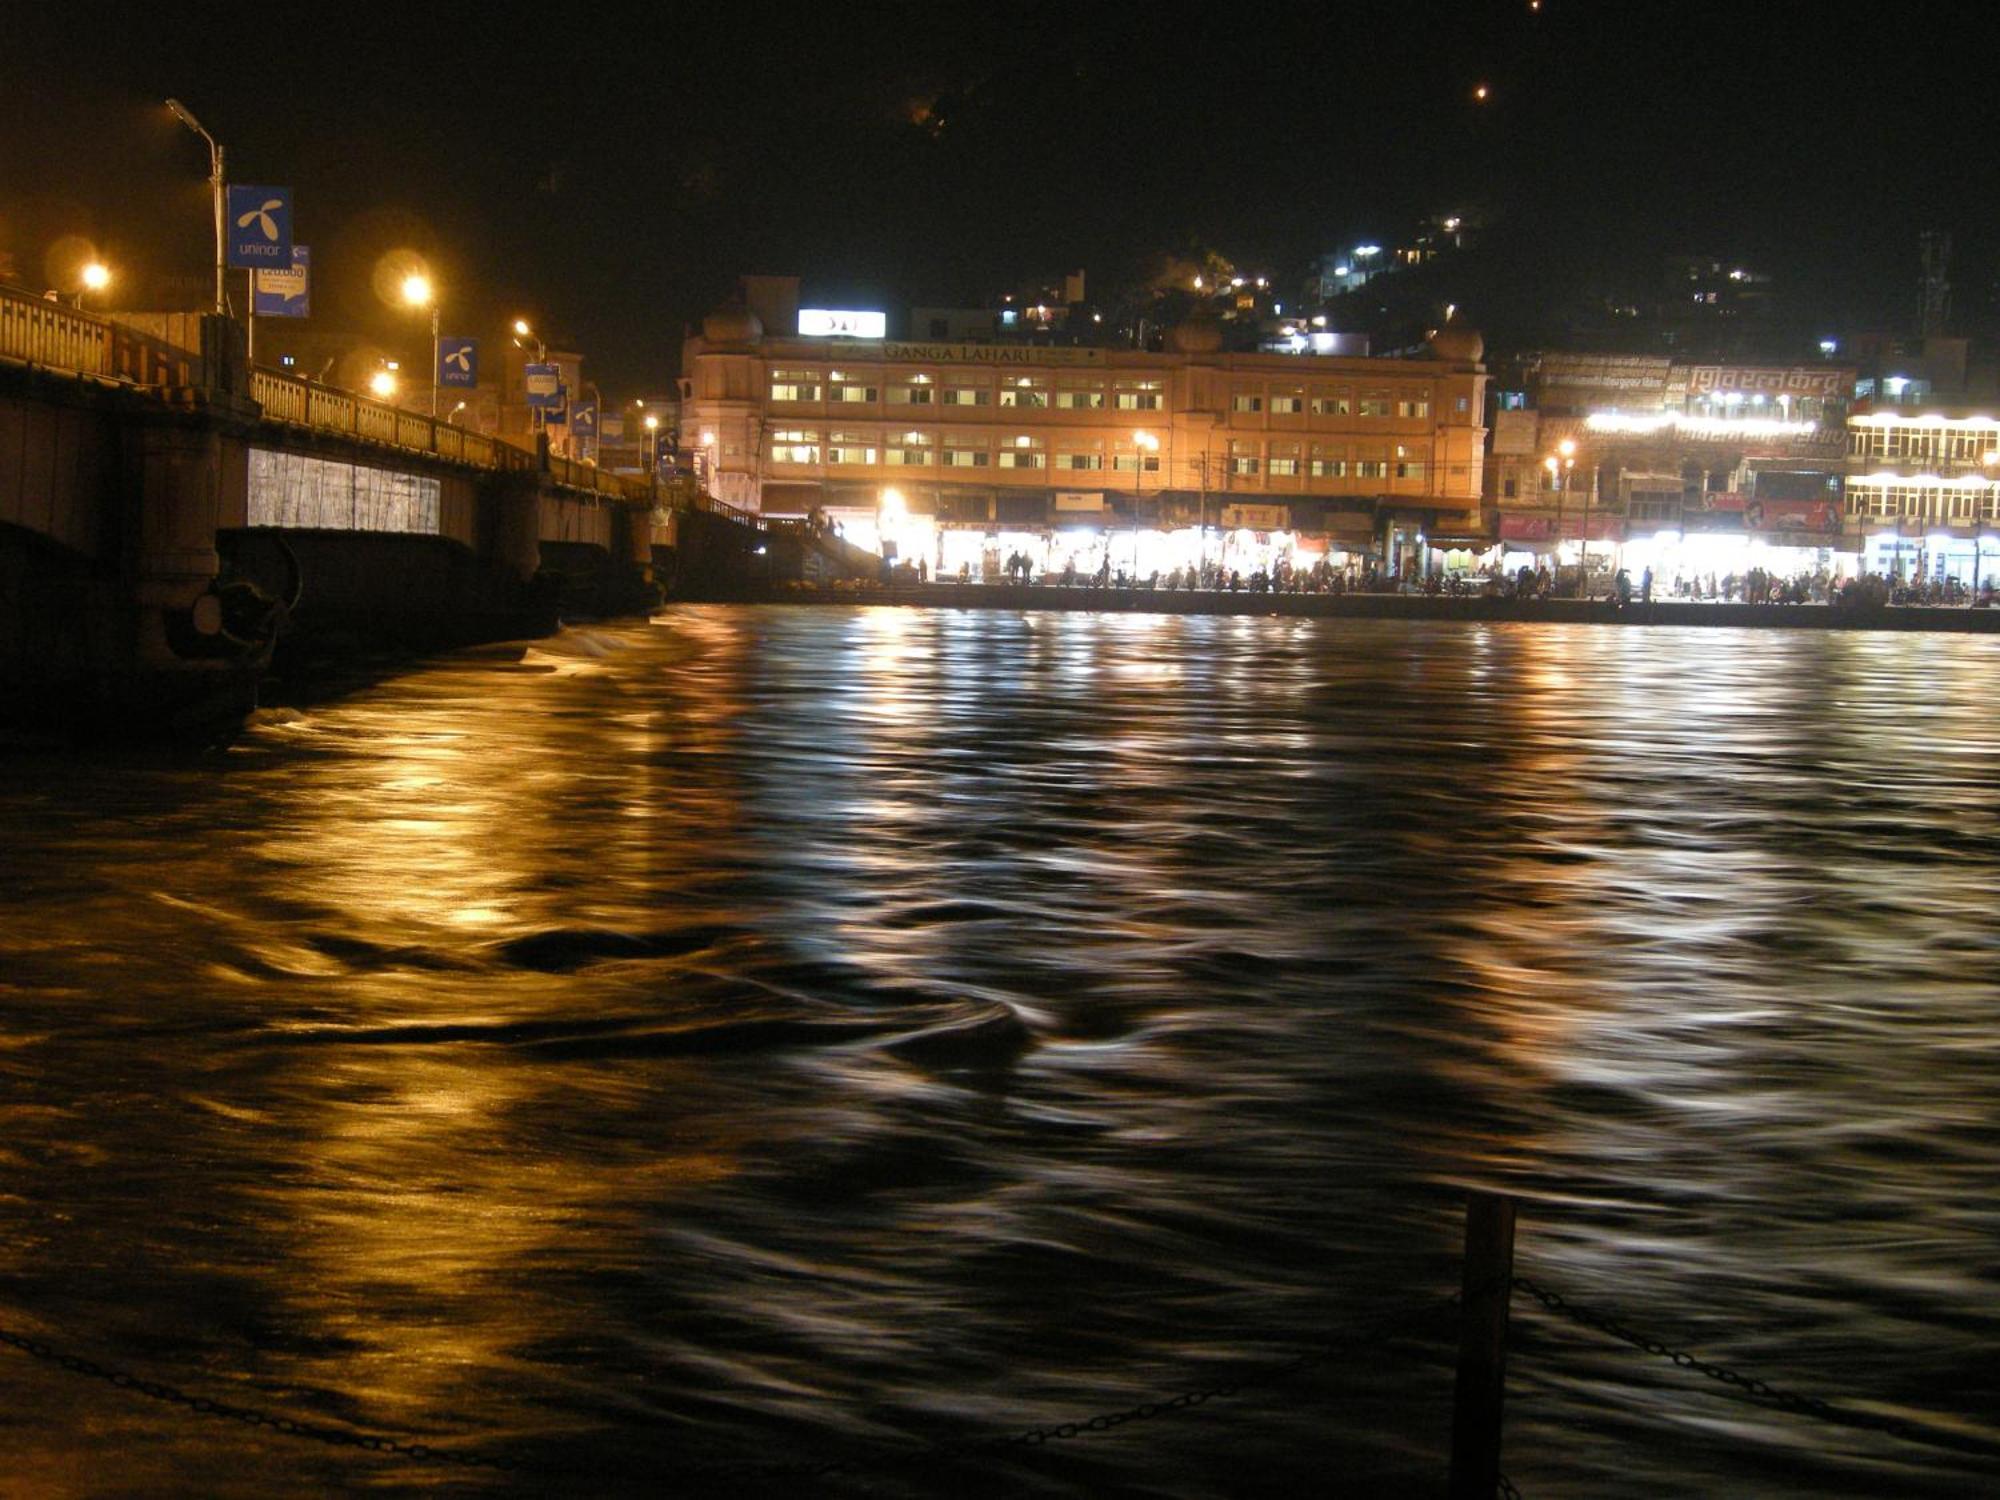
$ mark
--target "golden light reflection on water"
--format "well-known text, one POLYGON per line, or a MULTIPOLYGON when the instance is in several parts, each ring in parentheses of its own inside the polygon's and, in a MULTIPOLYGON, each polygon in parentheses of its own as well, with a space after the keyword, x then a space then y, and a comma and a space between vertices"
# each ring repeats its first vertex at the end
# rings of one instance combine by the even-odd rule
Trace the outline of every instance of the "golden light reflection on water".
MULTIPOLYGON (((1455 1281, 1456 1188, 1498 1184, 1526 1197, 1525 1255, 1666 1325, 1698 1307, 1779 1371, 1839 1342, 1866 1388, 1919 1413, 1958 1412, 1998 1328, 1982 1206, 1993 1169, 1991 894, 2000 878, 1987 641, 962 612, 675 609, 654 626, 559 636, 522 660, 446 662, 320 709, 269 718, 216 767, 51 768, 0 788, 21 874, 0 890, 0 1195, 18 1230, 0 1253, 0 1296, 122 1358, 187 1364, 225 1396, 300 1399, 375 1425, 539 1435, 560 1455, 787 1454, 843 1438, 995 1429, 1117 1405, 1278 1350, 1362 1304, 1455 1281)), ((1567 1364, 1540 1375, 1511 1435, 1550 1491, 1760 1489, 1786 1436, 1756 1418, 1719 1430, 1705 1397, 1605 1378, 1579 1388, 1567 1364), (1618 1424, 1705 1436, 1696 1480, 1673 1443, 1613 1445, 1618 1424)), ((1364 1490, 1424 1490, 1440 1407, 1431 1365, 1386 1357, 1371 1366, 1368 1420, 1312 1409, 1243 1410, 1216 1452, 1102 1443, 1049 1482, 1055 1492, 1228 1491, 1251 1460, 1277 1464, 1304 1493, 1336 1439, 1364 1490)), ((123 1428, 103 1487, 137 1493, 265 1493, 204 1436, 142 1415, 123 1428)), ((39 1396, 18 1472, 53 1473, 116 1393, 69 1410, 39 1396)), ((1902 1471, 1866 1436, 1827 1461, 1849 1491, 1902 1471)), ((333 1489, 366 1475, 338 1456, 307 1485, 333 1489)))

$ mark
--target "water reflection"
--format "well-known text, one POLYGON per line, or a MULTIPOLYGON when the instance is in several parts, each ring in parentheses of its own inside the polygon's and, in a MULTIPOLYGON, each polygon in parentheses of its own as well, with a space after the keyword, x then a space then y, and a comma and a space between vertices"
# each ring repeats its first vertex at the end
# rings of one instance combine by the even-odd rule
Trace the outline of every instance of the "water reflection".
MULTIPOLYGON (((1811 1390, 1867 1392, 1936 1423, 1990 1414, 1996 1116, 1988 1081, 1995 1014, 1996 744, 1986 694, 2000 642, 1955 638, 914 611, 677 609, 649 627, 567 634, 512 662, 472 656, 304 714, 273 714, 214 765, 14 762, 0 795, 10 859, 1 895, 0 1322, 37 1326, 227 1398, 426 1434, 505 1438, 612 1492, 689 1457, 800 1456, 1086 1415, 1196 1383, 1395 1297, 1454 1285, 1458 1190, 1496 1184, 1525 1196, 1527 1267, 1724 1358, 1811 1390)), ((1507 1467, 1533 1493, 1976 1493, 1976 1464, 1867 1434, 1814 1435, 1524 1316, 1507 1467)), ((1320 1482, 1330 1444, 1364 1492, 1434 1489, 1450 1390, 1443 1345, 1416 1339, 1273 1400, 997 1466, 994 1483, 1055 1493, 1237 1494, 1251 1468, 1301 1488, 1320 1482)), ((406 1480, 369 1460, 253 1444, 24 1368, 22 1416, 0 1451, 39 1491, 248 1493, 406 1480)), ((884 1493, 933 1493, 965 1472, 870 1480, 884 1493)))

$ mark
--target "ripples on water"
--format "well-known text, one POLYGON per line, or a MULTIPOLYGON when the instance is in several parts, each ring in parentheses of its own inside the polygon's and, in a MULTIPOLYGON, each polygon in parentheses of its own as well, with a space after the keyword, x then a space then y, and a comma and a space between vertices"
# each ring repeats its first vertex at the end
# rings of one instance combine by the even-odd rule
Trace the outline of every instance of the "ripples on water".
MULTIPOLYGON (((0 761, 0 1321, 228 1399, 390 1430, 515 1444, 608 1493, 665 1461, 809 1457, 1070 1419, 1214 1381, 1374 1308, 1455 1288, 1461 1191, 1482 1184, 1522 1195, 1521 1270, 1715 1358, 1814 1393, 1867 1396, 1923 1424, 1995 1435, 2000 823, 1992 638, 939 612, 688 608, 644 626, 565 634, 515 662, 475 654, 306 711, 267 711, 232 751, 197 765, 124 757, 0 761)), ((1991 1461, 1776 1414, 1517 1307, 1505 1466, 1528 1495, 1978 1494, 1996 1482, 1991 1461)), ((1449 1417, 1451 1348, 1435 1329, 1378 1344, 1297 1385, 978 1467, 1011 1494, 1212 1494, 1438 1491, 1449 1417)), ((425 1472, 220 1429, 1 1353, 0 1469, 31 1495, 420 1488, 425 1472)), ((965 1489, 975 1470, 946 1464, 866 1481, 888 1495, 965 1489)), ((444 1480, 466 1492, 546 1493, 548 1481, 444 1480)))

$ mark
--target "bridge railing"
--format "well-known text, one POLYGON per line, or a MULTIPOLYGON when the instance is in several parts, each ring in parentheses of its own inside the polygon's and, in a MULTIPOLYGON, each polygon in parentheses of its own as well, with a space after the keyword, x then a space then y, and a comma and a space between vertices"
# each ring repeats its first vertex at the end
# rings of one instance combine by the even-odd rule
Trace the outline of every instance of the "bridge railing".
POLYGON ((269 369, 258 368, 251 371, 251 397, 261 405, 267 418, 314 430, 337 433, 482 467, 510 470, 533 468, 535 456, 497 439, 335 387, 269 369))
POLYGON ((184 386, 196 384, 200 355, 110 319, 15 290, 0 288, 0 357, 71 373, 149 386, 184 386))

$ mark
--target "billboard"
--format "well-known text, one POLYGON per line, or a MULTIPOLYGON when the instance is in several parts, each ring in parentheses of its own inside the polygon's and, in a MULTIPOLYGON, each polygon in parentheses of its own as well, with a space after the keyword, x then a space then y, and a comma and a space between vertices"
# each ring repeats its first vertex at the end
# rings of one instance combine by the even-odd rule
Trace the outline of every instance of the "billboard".
POLYGON ((808 337, 839 337, 869 339, 886 338, 886 314, 881 311, 800 308, 798 315, 798 334, 808 337))
POLYGON ((292 266, 292 190, 288 187, 233 185, 227 186, 227 265, 239 268, 285 270, 292 266))
POLYGON ((308 245, 294 244, 291 248, 291 262, 288 270, 260 269, 253 272, 255 280, 254 314, 258 317, 310 318, 310 251, 308 245))

